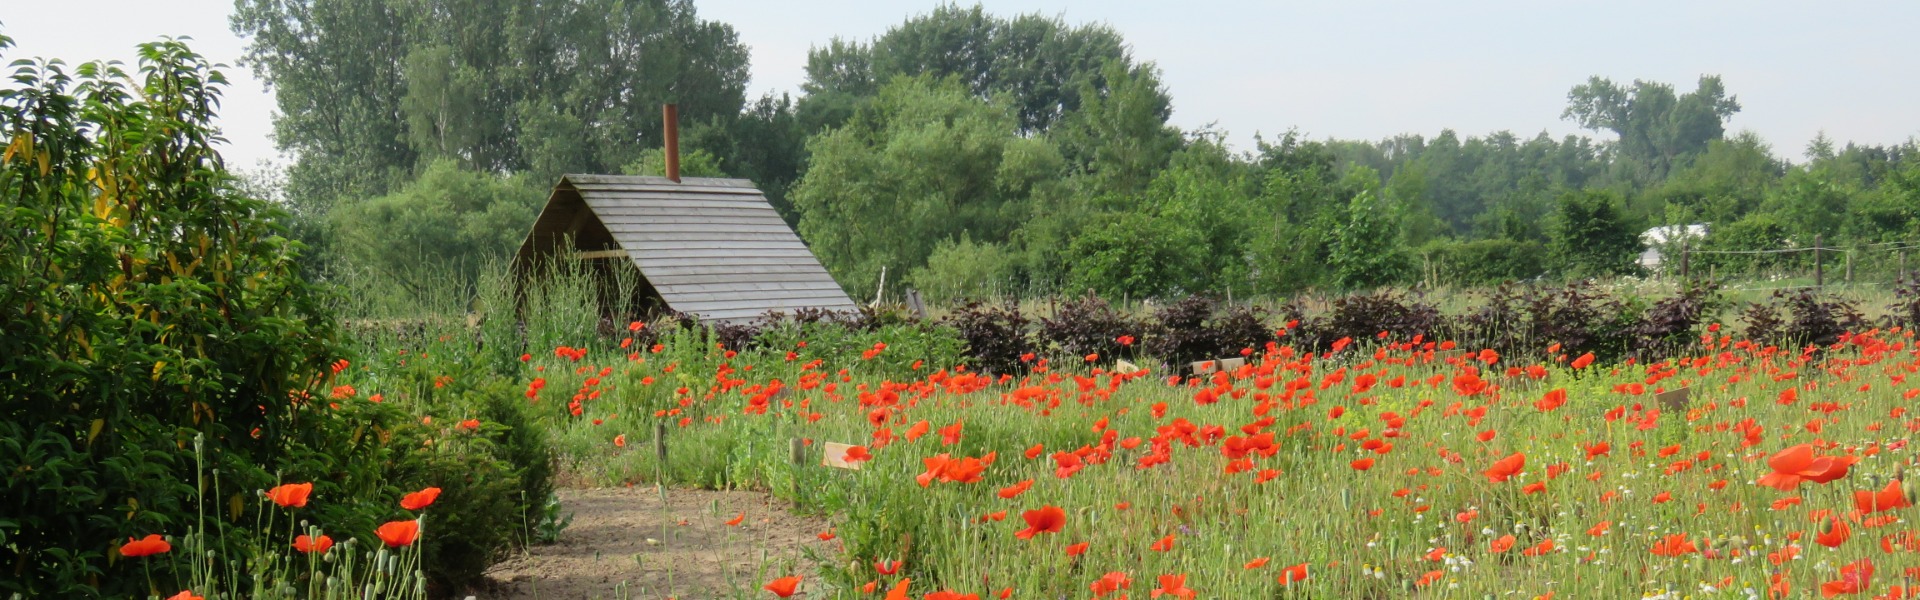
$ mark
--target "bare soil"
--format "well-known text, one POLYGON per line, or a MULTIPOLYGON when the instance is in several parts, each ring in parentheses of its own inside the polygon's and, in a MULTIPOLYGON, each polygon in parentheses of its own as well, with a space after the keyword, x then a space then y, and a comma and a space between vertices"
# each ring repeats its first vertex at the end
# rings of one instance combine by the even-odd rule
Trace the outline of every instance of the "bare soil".
POLYGON ((666 490, 665 501, 652 485, 627 488, 561 490, 559 494, 564 510, 573 513, 573 521, 555 544, 530 547, 526 554, 498 563, 488 573, 490 585, 475 596, 483 600, 630 598, 691 600, 765 596, 759 589, 766 580, 813 570, 802 549, 811 548, 821 555, 830 555, 838 542, 820 540, 818 535, 830 527, 824 519, 793 515, 787 504, 764 493, 739 491, 666 490), (737 526, 726 523, 744 514, 737 526))

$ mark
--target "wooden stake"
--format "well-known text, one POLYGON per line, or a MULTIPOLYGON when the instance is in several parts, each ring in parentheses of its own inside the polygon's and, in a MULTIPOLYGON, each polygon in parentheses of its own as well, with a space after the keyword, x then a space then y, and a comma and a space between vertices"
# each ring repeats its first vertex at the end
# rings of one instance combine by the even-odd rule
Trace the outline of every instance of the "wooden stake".
POLYGON ((664 468, 667 461, 668 453, 666 438, 668 427, 665 421, 658 421, 655 425, 654 443, 656 454, 656 487, 664 506, 666 499, 664 488, 664 468))
POLYGON ((1815 288, 1823 287, 1824 281, 1824 273, 1822 263, 1822 235, 1815 234, 1814 243, 1814 258, 1815 288))

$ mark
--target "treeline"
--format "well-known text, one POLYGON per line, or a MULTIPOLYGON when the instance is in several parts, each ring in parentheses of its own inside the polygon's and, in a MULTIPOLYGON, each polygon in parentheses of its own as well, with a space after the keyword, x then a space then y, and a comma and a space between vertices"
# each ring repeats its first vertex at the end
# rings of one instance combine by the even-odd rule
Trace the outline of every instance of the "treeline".
MULTIPOLYGON (((545 3, 468 0, 239 0, 233 28, 252 39, 249 61, 277 93, 277 141, 296 156, 280 186, 319 268, 348 266, 407 280, 420 265, 455 265, 467 275, 516 246, 558 175, 570 172, 658 173, 662 102, 681 105, 685 173, 755 180, 848 290, 870 295, 885 268, 890 286, 913 286, 938 299, 1087 290, 1136 298, 1190 294, 1281 295, 1312 289, 1360 289, 1433 280, 1470 285, 1520 279, 1568 279, 1638 273, 1643 231, 1655 225, 1707 223, 1710 231, 1694 248, 1750 250, 1821 244, 1835 248, 1920 239, 1920 166, 1914 141, 1894 146, 1838 145, 1822 136, 1791 161, 1751 133, 1727 134, 1725 123, 1741 106, 1716 76, 1702 76, 1688 92, 1664 83, 1593 78, 1570 89, 1564 117, 1610 137, 1407 135, 1376 141, 1323 139, 1288 131, 1239 153, 1224 148, 1218 130, 1183 131, 1168 124, 1174 105, 1153 63, 1134 56, 1117 31, 1035 15, 1001 17, 974 7, 948 6, 914 17, 870 40, 827 40, 810 53, 802 96, 747 97, 748 53, 731 26, 701 19, 689 0, 573 0, 545 3)), ((1729 269, 1763 266, 1777 255, 1716 256, 1729 269)))

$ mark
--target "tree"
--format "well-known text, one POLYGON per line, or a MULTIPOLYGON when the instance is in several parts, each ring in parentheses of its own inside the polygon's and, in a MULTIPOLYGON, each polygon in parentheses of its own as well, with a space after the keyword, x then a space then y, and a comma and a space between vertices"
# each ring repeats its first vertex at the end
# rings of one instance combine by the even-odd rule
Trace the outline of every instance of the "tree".
POLYGON ((1564 276, 1579 278, 1635 274, 1640 270, 1636 260, 1644 245, 1641 240, 1639 228, 1622 215, 1619 208, 1621 201, 1617 194, 1599 189, 1564 193, 1559 199, 1548 247, 1550 258, 1564 276))
POLYGON ((288 197, 300 201, 371 197, 391 191, 438 159, 450 159, 477 170, 495 173, 529 171, 546 180, 567 172, 612 172, 636 159, 642 150, 660 147, 661 103, 674 102, 687 122, 729 124, 740 115, 748 73, 747 50, 730 26, 699 19, 690 0, 568 0, 534 3, 493 0, 423 0, 415 3, 374 0, 238 0, 232 23, 235 33, 251 38, 246 59, 276 93, 276 142, 296 157, 288 177, 288 197))
POLYGON ((1081 107, 1089 91, 1106 93, 1108 64, 1118 62, 1126 72, 1134 66, 1120 34, 1101 24, 1070 27, 1060 20, 1033 14, 1007 19, 988 15, 980 5, 965 8, 949 4, 912 18, 866 44, 836 39, 810 53, 801 112, 812 127, 834 127, 851 115, 860 98, 866 98, 895 77, 929 75, 939 78, 951 77, 977 98, 986 99, 1005 93, 1022 133, 1045 133, 1081 107))
POLYGON ((465 169, 445 158, 430 165, 421 177, 395 192, 370 199, 345 201, 329 215, 341 257, 360 267, 369 268, 394 284, 410 288, 418 297, 430 286, 458 285, 468 290, 488 261, 503 259, 518 247, 545 199, 544 185, 524 177, 507 177, 465 169), (452 272, 454 281, 421 277, 431 271, 452 272))
POLYGON ((1369 289, 1402 281, 1410 271, 1410 258, 1406 247, 1401 244, 1400 234, 1389 201, 1380 189, 1378 173, 1369 168, 1356 165, 1346 176, 1345 187, 1360 189, 1349 200, 1346 220, 1333 234, 1330 265, 1334 284, 1344 289, 1355 290, 1369 289))
POLYGON ((1596 76, 1570 90, 1563 118, 1574 120, 1585 129, 1613 131, 1617 136, 1623 157, 1640 164, 1646 181, 1658 181, 1687 159, 1704 151, 1710 141, 1721 139, 1724 133, 1724 121, 1742 108, 1735 97, 1727 94, 1718 76, 1702 75, 1694 92, 1678 97, 1670 84, 1637 80, 1629 87, 1623 87, 1606 78, 1596 76))
POLYGON ((965 231, 977 243, 1004 243, 1025 217, 1034 189, 1057 177, 1063 168, 1059 155, 1045 139, 1022 137, 1009 108, 974 97, 954 79, 898 78, 883 88, 875 99, 855 112, 846 125, 815 137, 807 144, 813 163, 791 194, 800 215, 799 232, 843 286, 864 288, 878 281, 882 266, 901 274, 923 265, 939 240, 959 237, 965 231))
POLYGON ((1070 271, 1070 290, 1091 290, 1109 297, 1153 298, 1199 293, 1205 289, 1206 242, 1189 222, 1142 212, 1116 212, 1097 217, 1093 228, 1074 238, 1066 252, 1070 271))

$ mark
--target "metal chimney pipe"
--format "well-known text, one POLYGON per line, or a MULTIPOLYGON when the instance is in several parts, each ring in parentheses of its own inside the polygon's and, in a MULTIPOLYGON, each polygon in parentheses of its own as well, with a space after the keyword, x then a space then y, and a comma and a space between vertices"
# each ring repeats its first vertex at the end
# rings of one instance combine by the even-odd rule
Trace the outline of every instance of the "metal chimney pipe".
POLYGON ((680 174, 680 160, 677 121, 677 105, 672 103, 663 104, 665 175, 669 180, 677 183, 681 181, 680 174))

